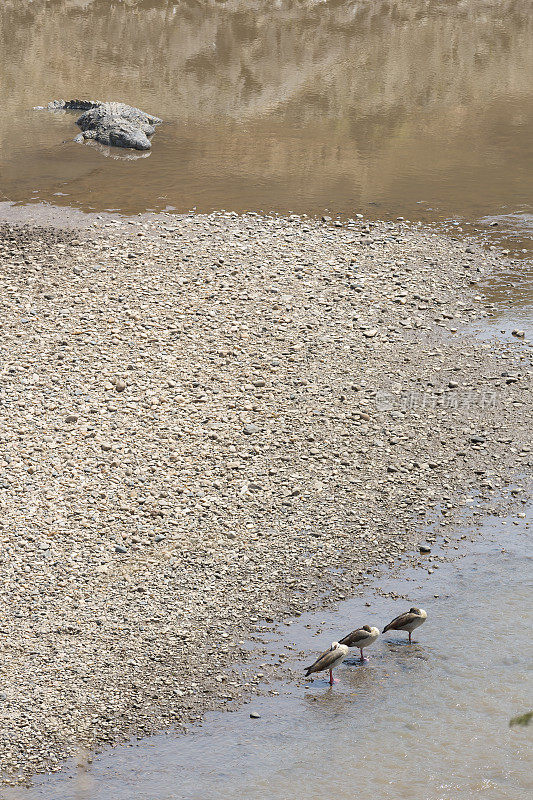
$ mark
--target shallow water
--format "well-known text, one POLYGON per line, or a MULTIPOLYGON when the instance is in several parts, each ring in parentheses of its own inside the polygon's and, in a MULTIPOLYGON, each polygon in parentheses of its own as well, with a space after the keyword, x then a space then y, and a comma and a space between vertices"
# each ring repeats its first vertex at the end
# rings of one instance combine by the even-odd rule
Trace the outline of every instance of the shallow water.
POLYGON ((366 590, 360 597, 340 603, 339 610, 306 614, 289 627, 274 626, 267 637, 269 657, 261 656, 263 663, 283 652, 295 653, 288 665, 296 670, 294 681, 273 683, 280 696, 258 698, 233 713, 214 712, 187 737, 159 736, 103 754, 81 772, 40 781, 34 790, 13 795, 18 800, 139 800, 317 800, 322 797, 403 800, 528 800, 533 792, 531 729, 509 729, 509 717, 530 707, 533 684, 531 655, 532 533, 525 519, 488 520, 481 538, 463 548, 453 563, 435 562, 433 574, 409 569, 381 584, 386 591, 406 595, 398 601, 366 590), (331 689, 321 676, 310 682, 300 679, 301 667, 334 638, 365 622, 382 624, 415 601, 427 609, 429 620, 414 636, 418 644, 406 646, 404 633, 387 633, 367 652, 371 659, 361 666, 354 656, 336 671, 339 682, 331 689), (260 720, 249 718, 251 709, 261 714, 260 720))
POLYGON ((289 0, 73 0, 2 0, 0 7, 0 218, 14 217, 6 203, 35 204, 37 220, 49 219, 48 206, 131 214, 149 211, 242 210, 396 218, 445 223, 458 233, 473 233, 506 248, 521 261, 490 280, 484 290, 490 300, 516 307, 518 325, 531 321, 533 202, 533 4, 528 0, 289 0), (119 99, 155 113, 166 121, 156 132, 152 152, 142 153, 73 142, 77 112, 35 112, 30 109, 55 98, 119 99))
POLYGON ((157 210, 219 209, 352 214, 357 211, 431 219, 455 216, 472 221, 491 215, 524 215, 515 232, 532 211, 530 159, 533 153, 533 10, 530 0, 356 0, 352 2, 301 0, 216 1, 120 0, 3 0, 0 6, 0 94, 1 188, 4 198, 21 202, 39 200, 86 209, 113 209, 130 213, 157 210), (164 117, 149 155, 61 142, 74 138, 76 113, 36 113, 31 108, 60 96, 123 100, 164 117))

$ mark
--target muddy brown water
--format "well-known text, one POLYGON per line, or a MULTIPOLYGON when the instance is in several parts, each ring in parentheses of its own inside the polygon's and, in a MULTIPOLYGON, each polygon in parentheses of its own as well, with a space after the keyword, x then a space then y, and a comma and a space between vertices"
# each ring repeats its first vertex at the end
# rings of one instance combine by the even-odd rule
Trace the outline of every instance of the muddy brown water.
POLYGON ((158 210, 219 209, 309 213, 403 215, 418 219, 460 218, 471 222, 503 214, 520 244, 528 239, 532 221, 533 89, 533 9, 530 0, 355 0, 351 2, 304 0, 214 0, 174 2, 167 0, 4 0, 0 5, 0 147, 1 191, 5 199, 25 203, 37 200, 89 210, 109 209, 130 213, 158 210), (67 142, 77 133, 75 113, 34 113, 30 108, 60 96, 121 100, 159 114, 166 122, 157 131, 152 152, 141 154, 67 142))
POLYGON ((213 712, 186 737, 158 736, 98 756, 81 770, 70 768, 66 775, 37 781, 34 790, 7 795, 7 800, 212 800, 319 800, 332 797, 342 800, 502 800, 529 800, 533 792, 533 737, 529 729, 509 729, 509 717, 532 704, 533 678, 531 655, 531 601, 533 586, 533 536, 530 521, 516 517, 487 519, 475 541, 445 552, 457 556, 451 561, 427 563, 432 572, 409 568, 379 583, 384 591, 403 596, 400 600, 374 592, 370 586, 357 597, 340 603, 337 610, 308 613, 288 625, 273 626, 265 635, 267 655, 260 654, 260 662, 276 661, 279 653, 288 653, 295 677, 271 684, 280 695, 256 698, 233 713, 213 712), (361 666, 354 655, 336 671, 339 681, 332 689, 321 676, 311 682, 300 679, 302 666, 333 639, 366 622, 382 625, 414 601, 428 610, 428 622, 415 634, 416 645, 406 646, 405 634, 387 633, 368 651, 369 661, 361 666), (261 714, 259 719, 250 719, 251 711, 261 714))
MULTIPOLYGON (((150 211, 227 210, 336 215, 455 222, 457 234, 475 233, 509 249, 520 261, 489 281, 485 289, 491 300, 513 307, 517 325, 531 324, 533 299, 532 238, 533 226, 533 5, 530 0, 278 0, 181 0, 1 0, 0 21, 0 201, 21 206, 35 204, 37 219, 49 219, 48 207, 135 214, 150 211), (156 132, 153 150, 147 154, 74 142, 76 112, 41 113, 30 110, 55 98, 119 99, 158 114, 166 121, 156 132)), ((13 209, 0 204, 0 217, 13 217, 13 209)))
POLYGON ((37 206, 37 218, 47 219, 46 206, 129 214, 167 210, 245 210, 389 218, 460 223, 465 233, 478 233, 507 248, 523 261, 491 280, 485 290, 492 300, 515 306, 518 318, 530 317, 533 297, 531 233, 533 229, 533 5, 530 0, 297 0, 181 0, 1 0, 0 19, 0 201, 37 206), (75 97, 122 100, 160 115, 165 121, 155 135, 152 152, 141 153, 74 142, 76 112, 41 113, 30 110, 53 99, 75 97))

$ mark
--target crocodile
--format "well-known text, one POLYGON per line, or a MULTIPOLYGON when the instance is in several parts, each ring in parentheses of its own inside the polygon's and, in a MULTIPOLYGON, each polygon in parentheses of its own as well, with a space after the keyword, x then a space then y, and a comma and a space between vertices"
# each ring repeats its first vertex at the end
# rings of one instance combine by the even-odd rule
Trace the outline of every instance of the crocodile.
POLYGON ((106 145, 143 150, 149 150, 151 146, 150 138, 155 132, 155 126, 163 121, 159 118, 123 103, 76 100, 53 100, 46 107, 37 106, 34 110, 80 110, 84 112, 75 122, 82 131, 73 141, 81 142, 91 139, 106 145))

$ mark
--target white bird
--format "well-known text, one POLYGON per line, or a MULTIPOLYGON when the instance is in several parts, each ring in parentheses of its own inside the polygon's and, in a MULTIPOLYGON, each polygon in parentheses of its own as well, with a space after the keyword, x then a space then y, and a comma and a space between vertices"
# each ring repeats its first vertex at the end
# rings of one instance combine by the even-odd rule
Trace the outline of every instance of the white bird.
POLYGON ((379 635, 379 629, 365 624, 363 627, 355 630, 340 640, 339 644, 348 646, 349 647, 356 647, 360 650, 361 656, 361 662, 366 660, 363 654, 363 648, 367 647, 375 642, 379 635))
POLYGON ((348 654, 349 648, 345 645, 333 642, 330 649, 321 654, 311 666, 305 668, 307 677, 313 673, 325 670, 329 670, 330 680, 330 685, 333 685, 334 681, 332 671, 336 667, 341 664, 348 654))
POLYGON ((413 631, 425 622, 427 618, 426 610, 415 607, 411 607, 409 611, 402 614, 397 617, 384 627, 383 632, 384 633, 389 630, 403 630, 408 632, 409 636, 409 643, 412 643, 411 635, 413 631))

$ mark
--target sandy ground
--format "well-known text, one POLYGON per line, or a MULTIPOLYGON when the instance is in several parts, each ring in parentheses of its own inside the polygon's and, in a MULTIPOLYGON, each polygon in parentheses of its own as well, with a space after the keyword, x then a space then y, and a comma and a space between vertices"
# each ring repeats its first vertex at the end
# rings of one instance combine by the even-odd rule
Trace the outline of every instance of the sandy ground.
POLYGON ((58 769, 69 754, 196 720, 202 713, 254 689, 261 679, 231 672, 246 656, 245 640, 265 621, 309 608, 326 592, 333 599, 344 598, 365 577, 409 554, 435 520, 444 532, 459 517, 467 496, 490 497, 530 468, 530 344, 521 338, 496 346, 468 335, 469 324, 493 313, 476 292, 477 281, 498 264, 498 255, 411 225, 356 221, 338 227, 309 219, 222 215, 161 218, 155 221, 105 223, 81 231, 7 225, 0 227, 1 372, 0 525, 1 602, 0 763, 6 782, 17 782, 38 771, 58 769))

